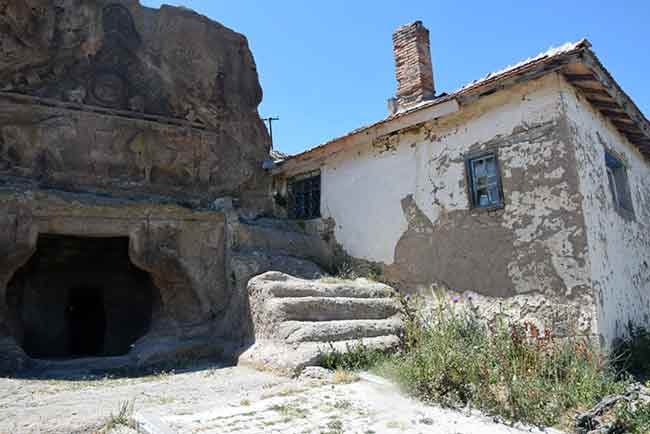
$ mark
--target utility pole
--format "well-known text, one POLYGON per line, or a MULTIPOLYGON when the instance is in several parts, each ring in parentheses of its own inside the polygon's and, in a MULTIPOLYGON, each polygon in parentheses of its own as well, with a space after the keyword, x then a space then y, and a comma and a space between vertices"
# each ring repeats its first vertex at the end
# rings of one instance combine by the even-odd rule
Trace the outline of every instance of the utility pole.
POLYGON ((265 122, 268 122, 269 128, 269 132, 271 140, 271 148, 272 150, 274 145, 273 138, 273 132, 272 125, 274 121, 278 121, 281 119, 278 117, 268 117, 270 118, 265 118, 261 119, 265 122))

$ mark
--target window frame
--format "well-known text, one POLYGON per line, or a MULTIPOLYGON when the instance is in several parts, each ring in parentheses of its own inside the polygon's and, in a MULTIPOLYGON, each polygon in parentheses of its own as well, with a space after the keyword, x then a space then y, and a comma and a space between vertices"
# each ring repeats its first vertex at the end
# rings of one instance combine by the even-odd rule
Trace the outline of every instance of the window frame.
POLYGON ((467 188, 467 193, 471 210, 493 210, 505 208, 505 199, 503 189, 501 167, 497 148, 469 153, 465 155, 465 169, 467 188), (496 181, 497 194, 500 196, 498 202, 482 206, 478 203, 477 190, 475 183, 475 178, 473 162, 482 159, 492 157, 495 163, 496 181))
POLYGON ((612 204, 617 213, 626 218, 630 219, 634 219, 635 215, 634 208, 634 203, 628 173, 628 168, 623 158, 617 153, 606 148, 604 155, 606 176, 606 180, 612 199, 612 204))
MULTIPOLYGON (((286 182, 287 194, 287 217, 291 220, 314 220, 322 217, 321 207, 322 197, 322 185, 321 170, 316 170, 314 171, 302 173, 288 178, 286 182), (294 195, 293 186, 298 183, 304 183, 313 179, 318 178, 318 201, 316 210, 311 209, 307 212, 300 214, 295 213, 296 207, 296 196, 294 195)), ((314 195, 313 187, 309 194, 314 195)), ((301 208, 305 208, 304 204, 301 208)), ((308 200, 314 200, 313 198, 308 200)), ((304 192, 300 194, 305 194, 304 192)))

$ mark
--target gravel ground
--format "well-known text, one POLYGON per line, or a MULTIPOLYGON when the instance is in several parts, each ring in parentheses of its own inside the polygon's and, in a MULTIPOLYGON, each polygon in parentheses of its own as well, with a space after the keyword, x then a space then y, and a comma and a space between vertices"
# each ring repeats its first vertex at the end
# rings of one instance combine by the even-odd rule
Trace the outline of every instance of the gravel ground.
MULTIPOLYGON (((519 434, 532 431, 498 424, 478 414, 467 414, 424 405, 404 397, 387 381, 368 375, 362 375, 360 379, 342 376, 319 379, 291 379, 243 367, 223 368, 206 367, 200 370, 132 379, 90 379, 74 381, 48 380, 0 379, 0 434, 79 434, 94 433, 104 425, 110 416, 117 414, 123 402, 133 402, 135 411, 133 416, 141 427, 159 426, 164 433, 185 434, 239 433, 244 434, 279 433, 288 434, 399 433, 408 434, 425 433, 448 434, 519 434)), ((119 425, 109 434, 137 434, 135 430, 119 425)))
POLYGON ((137 433, 139 432, 134 429, 128 427, 122 426, 120 426, 110 431, 108 434, 139 434, 137 433))

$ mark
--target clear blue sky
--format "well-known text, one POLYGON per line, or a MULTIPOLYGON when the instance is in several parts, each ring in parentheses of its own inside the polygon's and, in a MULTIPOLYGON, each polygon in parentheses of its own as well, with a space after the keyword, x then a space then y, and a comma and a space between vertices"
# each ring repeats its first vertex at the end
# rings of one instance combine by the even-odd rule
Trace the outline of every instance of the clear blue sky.
POLYGON ((295 153, 387 116, 386 99, 394 94, 396 87, 390 35, 399 25, 421 19, 431 32, 431 46, 437 92, 449 92, 488 73, 542 52, 550 47, 587 37, 600 59, 647 117, 650 113, 650 1, 646 0, 575 0, 462 1, 412 0, 408 1, 384 0, 363 1, 345 0, 310 1, 288 0, 182 0, 176 1, 140 0, 146 6, 157 7, 164 3, 189 7, 247 36, 256 61, 265 95, 259 112, 264 116, 278 116, 282 119, 274 127, 276 147, 284 152, 295 153))

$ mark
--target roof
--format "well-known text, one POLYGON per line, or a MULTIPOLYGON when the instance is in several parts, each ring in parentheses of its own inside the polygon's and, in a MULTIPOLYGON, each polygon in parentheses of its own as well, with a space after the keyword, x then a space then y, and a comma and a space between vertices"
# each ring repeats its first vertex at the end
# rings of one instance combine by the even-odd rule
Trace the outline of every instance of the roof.
POLYGON ((287 154, 282 152, 275 149, 271 149, 269 153, 270 158, 276 163, 283 161, 291 157, 287 154))
POLYGON ((339 137, 288 158, 284 164, 299 160, 309 160, 314 154, 324 151, 345 139, 396 120, 452 100, 458 100, 466 103, 518 83, 530 80, 555 71, 561 72, 570 83, 585 94, 589 102, 611 120, 618 130, 632 142, 646 158, 650 159, 650 122, 643 114, 602 65, 591 49, 591 44, 586 38, 582 40, 557 47, 496 72, 491 73, 462 87, 451 94, 445 94, 396 113, 375 123, 361 127, 339 137))

